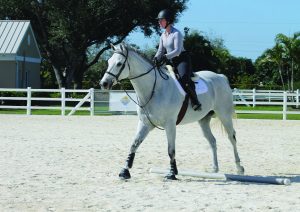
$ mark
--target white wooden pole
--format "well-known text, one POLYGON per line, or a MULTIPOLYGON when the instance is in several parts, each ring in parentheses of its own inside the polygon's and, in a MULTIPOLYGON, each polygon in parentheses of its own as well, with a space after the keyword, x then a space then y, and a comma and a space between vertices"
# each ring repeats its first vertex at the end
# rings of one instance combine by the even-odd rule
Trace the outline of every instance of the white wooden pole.
POLYGON ((290 185, 291 183, 290 179, 286 178, 268 177, 267 175, 266 177, 262 176, 250 176, 225 174, 226 178, 226 180, 236 181, 245 182, 253 182, 260 183, 273 184, 286 185, 290 185))
POLYGON ((299 108, 299 89, 296 90, 296 96, 297 94, 296 99, 296 108, 299 108))
MULTIPOLYGON (((290 185, 291 181, 287 178, 268 177, 260 176, 256 176, 236 175, 227 174, 215 173, 211 173, 188 171, 181 171, 179 170, 177 175, 205 178, 213 179, 228 180, 232 181, 249 182, 261 183, 272 184, 286 185, 290 185)), ((168 174, 170 170, 166 169, 152 168, 151 170, 150 168, 150 173, 164 174, 168 174)))
POLYGON ((27 111, 27 115, 31 115, 31 87, 27 87, 27 108, 26 106, 27 111))
POLYGON ((237 88, 235 88, 234 87, 233 92, 235 95, 233 95, 233 101, 236 101, 237 99, 236 95, 237 97, 236 93, 237 95, 237 88))
POLYGON ((253 107, 257 106, 256 105, 256 90, 254 87, 253 92, 253 107))
POLYGON ((73 115, 79 107, 81 107, 90 97, 90 92, 88 92, 86 96, 72 109, 68 115, 69 116, 73 115))
POLYGON ((94 116, 94 88, 91 88, 90 91, 90 115, 93 116, 94 116))
POLYGON ((283 95, 284 98, 283 101, 284 99, 283 104, 283 120, 286 120, 287 116, 287 92, 285 92, 283 93, 284 97, 283 95))
POLYGON ((64 116, 65 116, 65 101, 66 103, 65 99, 66 101, 65 97, 66 99, 65 93, 65 89, 63 86, 61 89, 61 115, 64 116))

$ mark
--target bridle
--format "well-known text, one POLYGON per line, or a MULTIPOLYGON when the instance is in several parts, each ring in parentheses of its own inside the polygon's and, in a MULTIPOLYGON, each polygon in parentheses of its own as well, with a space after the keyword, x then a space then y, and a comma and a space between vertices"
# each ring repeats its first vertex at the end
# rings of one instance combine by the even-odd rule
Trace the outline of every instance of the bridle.
MULTIPOLYGON (((130 65, 128 61, 128 57, 129 51, 130 50, 126 49, 126 55, 121 51, 115 50, 113 53, 119 54, 123 56, 125 59, 125 60, 122 65, 119 71, 116 75, 108 71, 104 72, 116 78, 117 83, 120 83, 119 77, 125 68, 126 64, 127 61, 128 68, 130 72, 130 65)), ((136 79, 148 74, 149 73, 153 70, 155 70, 155 66, 156 68, 155 64, 153 67, 146 72, 134 77, 130 78, 128 78, 129 80, 136 79)), ((156 82, 156 79, 155 80, 156 82)))
POLYGON ((126 63, 127 62, 129 70, 130 72, 130 66, 128 60, 128 51, 129 53, 128 49, 126 52, 127 52, 126 56, 122 51, 114 51, 114 53, 122 55, 125 59, 125 60, 122 65, 118 73, 117 75, 116 73, 116 75, 108 71, 104 72, 116 78, 116 81, 119 82, 119 79, 118 79, 121 74, 123 71, 125 67, 126 63))
POLYGON ((126 47, 126 54, 122 53, 124 52, 122 51, 115 50, 113 53, 119 54, 123 56, 125 59, 118 73, 116 74, 114 74, 108 71, 104 72, 112 76, 116 79, 116 82, 120 84, 122 89, 123 89, 127 96, 137 105, 142 109, 143 109, 150 123, 155 127, 159 129, 164 130, 164 129, 157 126, 150 120, 149 116, 150 115, 146 112, 145 107, 150 101, 153 97, 154 96, 157 79, 157 75, 156 71, 157 69, 159 73, 164 80, 168 80, 169 76, 162 72, 160 68, 158 66, 156 69, 156 65, 154 65, 146 72, 134 77, 128 78, 130 80, 139 78, 144 76, 148 74, 153 70, 155 71, 155 78, 150 98, 146 101, 147 102, 143 105, 140 104, 138 98, 136 102, 128 93, 126 89, 124 89, 121 83, 122 80, 119 80, 119 77, 125 68, 127 61, 128 68, 130 72, 130 65, 128 61, 128 57, 129 51, 126 47))

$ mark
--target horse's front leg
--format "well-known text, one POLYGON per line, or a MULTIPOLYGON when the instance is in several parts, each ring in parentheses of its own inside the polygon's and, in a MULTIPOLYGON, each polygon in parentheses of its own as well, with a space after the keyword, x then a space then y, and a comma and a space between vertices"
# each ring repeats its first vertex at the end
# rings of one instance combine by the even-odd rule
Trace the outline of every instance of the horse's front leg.
POLYGON ((125 166, 121 171, 119 175, 120 178, 123 179, 127 179, 131 178, 131 176, 129 170, 132 167, 135 155, 136 152, 139 146, 148 134, 153 128, 154 127, 150 125, 146 125, 141 121, 139 121, 137 129, 137 132, 135 136, 134 142, 132 143, 128 157, 126 161, 125 166))
POLYGON ((167 174, 166 179, 174 180, 178 179, 174 176, 178 174, 178 172, 175 157, 175 148, 176 130, 176 124, 175 122, 173 123, 167 124, 169 125, 165 127, 168 143, 168 152, 170 159, 170 171, 168 175, 167 174))

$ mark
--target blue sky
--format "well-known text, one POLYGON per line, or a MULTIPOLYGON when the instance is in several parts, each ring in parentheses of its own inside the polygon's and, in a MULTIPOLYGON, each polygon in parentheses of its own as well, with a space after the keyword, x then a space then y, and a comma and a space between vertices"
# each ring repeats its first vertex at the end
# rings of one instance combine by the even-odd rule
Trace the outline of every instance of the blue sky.
MULTIPOLYGON (((246 57, 254 60, 263 53, 266 49, 274 46, 274 41, 275 37, 279 32, 289 36, 300 30, 300 0, 212 0, 208 1, 198 0, 190 0, 187 4, 187 8, 179 18, 179 22, 174 25, 183 32, 183 27, 188 27, 202 32, 210 37, 219 38, 224 39, 225 45, 229 50, 231 54, 235 56, 246 57)), ((130 43, 134 43, 143 48, 153 47, 158 41, 158 36, 153 36, 150 38, 145 38, 142 33, 138 32, 131 33, 128 39, 130 43)))

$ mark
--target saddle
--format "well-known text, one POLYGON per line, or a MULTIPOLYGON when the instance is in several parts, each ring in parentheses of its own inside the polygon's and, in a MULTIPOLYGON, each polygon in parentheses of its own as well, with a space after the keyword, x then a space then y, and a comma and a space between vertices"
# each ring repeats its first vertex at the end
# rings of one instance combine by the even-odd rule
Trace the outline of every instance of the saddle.
MULTIPOLYGON (((189 101, 189 96, 186 94, 180 110, 177 117, 176 125, 177 125, 181 122, 184 117, 188 107, 189 101)), ((179 75, 177 70, 175 69, 170 65, 166 65, 166 67, 170 74, 176 75, 175 76, 175 77, 181 86, 182 87, 183 87, 181 83, 179 75)))
MULTIPOLYGON (((181 79, 180 78, 177 70, 175 69, 170 65, 166 65, 166 67, 167 69, 170 74, 174 74, 177 80, 181 79)), ((192 73, 193 75, 191 78, 191 80, 195 83, 197 83, 198 80, 201 79, 198 75, 192 73)))

